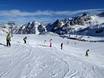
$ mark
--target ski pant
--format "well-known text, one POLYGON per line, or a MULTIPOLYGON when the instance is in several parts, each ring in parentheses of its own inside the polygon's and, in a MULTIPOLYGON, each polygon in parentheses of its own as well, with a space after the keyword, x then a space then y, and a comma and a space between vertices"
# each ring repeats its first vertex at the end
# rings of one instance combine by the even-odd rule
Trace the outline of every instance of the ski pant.
POLYGON ((10 40, 7 40, 7 46, 11 46, 10 40))

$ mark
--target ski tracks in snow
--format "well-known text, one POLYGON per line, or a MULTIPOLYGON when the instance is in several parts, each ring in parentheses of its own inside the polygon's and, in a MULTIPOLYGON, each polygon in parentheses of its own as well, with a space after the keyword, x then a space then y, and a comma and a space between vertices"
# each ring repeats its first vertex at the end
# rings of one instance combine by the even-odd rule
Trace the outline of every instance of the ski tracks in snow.
POLYGON ((103 69, 93 64, 87 62, 79 58, 72 55, 71 53, 71 56, 69 52, 69 54, 64 54, 64 51, 66 50, 61 50, 60 48, 55 45, 54 46, 52 49, 56 49, 57 50, 53 53, 56 53, 57 56, 61 58, 66 62, 67 62, 67 63, 69 67, 69 71, 64 78, 102 78, 104 75, 103 76, 104 72, 104 67, 103 69), (98 74, 97 76, 95 75, 98 74))
MULTIPOLYGON (((13 44, 14 47, 8 48, 8 47, 2 50, 0 48, 0 51, 4 53, 1 53, 0 54, 0 73, 0 78, 103 78, 104 76, 104 69, 101 68, 97 66, 87 62, 88 61, 83 60, 75 55, 76 56, 72 55, 75 54, 72 52, 66 55, 64 51, 69 51, 67 50, 61 50, 60 47, 57 46, 57 44, 54 44, 53 47, 49 47, 48 45, 39 45, 41 44, 36 41, 35 42, 31 41, 29 44, 25 44, 21 43, 17 44, 13 44), (10 52, 11 51, 13 52, 10 52), (8 53, 5 53, 6 52, 8 53), (5 69, 2 69, 3 68, 5 69)), ((75 49, 71 50, 72 51, 75 49)))

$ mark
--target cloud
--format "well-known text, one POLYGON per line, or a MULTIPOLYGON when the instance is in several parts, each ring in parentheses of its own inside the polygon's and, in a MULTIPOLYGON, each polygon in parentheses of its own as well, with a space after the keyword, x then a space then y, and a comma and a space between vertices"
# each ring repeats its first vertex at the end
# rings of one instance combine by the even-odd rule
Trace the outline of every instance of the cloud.
POLYGON ((61 19, 71 17, 69 16, 73 15, 83 12, 89 12, 94 13, 95 11, 95 13, 100 11, 104 11, 104 9, 87 9, 89 10, 84 10, 70 11, 47 11, 49 10, 41 11, 42 10, 38 11, 30 12, 26 11, 16 10, 0 10, 0 23, 5 23, 9 21, 14 21, 19 24, 21 25, 21 24, 32 21, 37 21, 46 23, 53 22, 57 19, 61 19))
POLYGON ((4 10, 0 11, 0 16, 9 16, 13 17, 18 16, 63 16, 61 15, 66 16, 67 16, 75 14, 82 12, 88 12, 86 11, 93 12, 100 10, 104 10, 102 9, 90 9, 88 10, 84 10, 70 11, 47 11, 49 10, 43 11, 38 11, 30 12, 17 10, 4 10))

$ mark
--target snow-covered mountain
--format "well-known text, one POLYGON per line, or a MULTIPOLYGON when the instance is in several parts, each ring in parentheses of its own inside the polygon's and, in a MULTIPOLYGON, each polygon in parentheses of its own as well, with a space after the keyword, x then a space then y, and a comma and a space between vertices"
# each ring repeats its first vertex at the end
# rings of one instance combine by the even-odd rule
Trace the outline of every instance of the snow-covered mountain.
POLYGON ((41 24, 40 23, 33 21, 35 22, 29 22, 26 24, 22 25, 19 29, 17 33, 20 34, 36 34, 40 33, 36 31, 38 31, 37 27, 41 24))
POLYGON ((86 14, 87 13, 83 13, 74 17, 71 17, 67 19, 60 20, 56 20, 54 23, 50 24, 42 25, 44 24, 35 21, 24 24, 20 26, 17 26, 17 25, 13 23, 1 24, 0 31, 0 78, 104 78, 104 22, 104 18, 102 13, 94 15, 86 14), (3 33, 11 31, 9 32, 14 33, 15 33, 11 39, 11 46, 9 47, 6 46, 6 35, 3 33), (69 34, 71 38, 81 38, 90 41, 83 42, 78 40, 74 40, 60 37, 61 36, 65 35, 63 36, 69 36, 69 34), (23 38, 27 36, 26 44, 24 44, 23 38), (47 33, 43 35, 34 35, 37 34, 43 34, 47 29, 47 33), (100 37, 94 37, 96 36, 102 36, 100 37), (86 53, 88 53, 88 56, 86 56, 86 53), (94 42, 89 42, 92 40, 94 42), (50 48, 50 44, 52 45, 50 48), (63 43, 63 45, 60 44, 63 43))
POLYGON ((2 25, 1 24, 1 28, 11 30, 12 33, 17 34, 42 34, 46 31, 45 26, 45 25, 36 21, 31 21, 33 22, 30 22, 23 24, 19 26, 15 24, 13 25, 7 23, 2 25))
POLYGON ((54 32, 61 35, 68 34, 85 35, 94 36, 104 36, 104 27, 103 29, 104 21, 104 17, 100 15, 104 14, 102 13, 100 13, 96 15, 91 15, 87 13, 83 13, 79 15, 74 17, 62 20, 57 20, 52 24, 48 24, 47 26, 47 30, 50 31, 54 32))
MULTIPOLYGON (((64 19, 59 20, 61 19, 59 19, 54 22, 50 24, 43 24, 36 21, 29 22, 21 25, 22 26, 15 26, 17 25, 13 23, 9 23, 9 26, 12 26, 8 28, 11 28, 12 32, 16 34, 41 34, 47 32, 45 31, 49 32, 53 32, 56 33, 60 35, 70 34, 79 35, 95 36, 104 36, 104 12, 102 12, 95 14, 91 14, 87 12, 85 12, 83 13, 78 14, 75 16, 64 19)), ((5 24, 7 25, 3 25, 6 27, 8 27, 8 24, 5 24)))
POLYGON ((20 34, 43 34, 46 30, 45 31, 45 26, 43 24, 36 21, 32 21, 34 22, 28 22, 27 24, 23 24, 19 29, 16 30, 18 31, 13 33, 20 34))

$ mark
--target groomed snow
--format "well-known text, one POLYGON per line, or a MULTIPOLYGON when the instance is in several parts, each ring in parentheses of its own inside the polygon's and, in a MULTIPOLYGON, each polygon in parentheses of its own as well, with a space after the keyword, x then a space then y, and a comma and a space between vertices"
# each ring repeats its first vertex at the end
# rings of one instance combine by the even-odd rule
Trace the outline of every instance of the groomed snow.
POLYGON ((104 43, 102 42, 95 42, 97 43, 91 42, 84 42, 67 39, 63 39, 54 34, 40 35, 27 35, 28 41, 27 39, 27 44, 23 44, 23 40, 22 40, 25 35, 14 35, 12 39, 12 46, 10 47, 6 47, 5 44, 5 36, 1 34, 0 37, 1 41, 0 39, 0 78, 104 78, 104 47, 104 43), (88 58, 87 56, 86 58, 85 53, 88 48, 90 50, 88 58), (60 43, 62 42, 64 43, 63 50, 60 49, 60 43), (52 47, 49 47, 49 40, 52 39, 52 47), (46 41, 46 42, 43 41, 47 40, 46 41))

